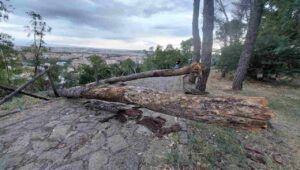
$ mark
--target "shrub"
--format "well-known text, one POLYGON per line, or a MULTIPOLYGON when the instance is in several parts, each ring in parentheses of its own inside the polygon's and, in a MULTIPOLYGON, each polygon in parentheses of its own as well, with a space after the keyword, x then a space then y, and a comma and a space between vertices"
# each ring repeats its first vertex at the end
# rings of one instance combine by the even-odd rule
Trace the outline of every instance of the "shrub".
POLYGON ((84 84, 107 78, 111 76, 111 72, 109 67, 104 60, 100 57, 96 55, 94 55, 89 57, 89 61, 91 62, 91 65, 83 64, 80 66, 79 71, 79 84, 84 84))

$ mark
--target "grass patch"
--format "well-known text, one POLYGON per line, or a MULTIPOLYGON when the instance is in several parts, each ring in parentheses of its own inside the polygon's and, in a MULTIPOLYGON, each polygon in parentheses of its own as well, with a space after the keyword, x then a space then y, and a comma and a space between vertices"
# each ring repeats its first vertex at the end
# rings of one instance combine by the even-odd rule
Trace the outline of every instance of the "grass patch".
POLYGON ((281 119, 287 121, 296 123, 300 121, 300 100, 290 98, 286 97, 281 97, 283 98, 274 98, 269 100, 269 107, 277 113, 277 116, 280 116, 281 119))
POLYGON ((19 97, 14 97, 9 101, 1 105, 0 106, 0 111, 11 111, 17 109, 21 110, 21 111, 25 109, 26 107, 39 103, 41 100, 34 98, 26 96, 17 96, 19 97))
POLYGON ((214 169, 218 168, 231 166, 233 163, 237 167, 242 168, 246 164, 244 150, 240 143, 239 136, 235 130, 230 128, 219 127, 214 125, 205 124, 205 123, 198 122, 193 125, 193 132, 190 136, 189 148, 192 152, 192 159, 195 164, 199 164, 204 165, 209 169, 214 169))

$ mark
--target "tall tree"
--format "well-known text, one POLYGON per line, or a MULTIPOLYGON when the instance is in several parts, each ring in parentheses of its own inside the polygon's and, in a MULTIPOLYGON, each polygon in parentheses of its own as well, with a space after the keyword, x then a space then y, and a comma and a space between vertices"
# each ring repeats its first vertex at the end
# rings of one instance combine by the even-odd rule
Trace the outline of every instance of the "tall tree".
POLYGON ((196 89, 200 91, 201 92, 205 92, 206 88, 206 86, 210 71, 211 59, 212 53, 213 39, 214 19, 214 1, 212 0, 204 0, 203 15, 203 29, 202 27, 203 35, 202 54, 201 58, 201 62, 205 64, 207 68, 203 71, 202 76, 200 76, 196 84, 196 89))
POLYGON ((217 39, 222 41, 224 46, 226 47, 228 44, 228 34, 229 36, 228 30, 229 16, 228 18, 227 12, 225 8, 225 6, 222 0, 216 0, 217 5, 217 9, 219 9, 215 11, 223 14, 225 19, 225 21, 223 18, 219 17, 216 16, 218 16, 216 13, 215 20, 219 27, 219 30, 217 31, 216 32, 217 39))
MULTIPOLYGON (((12 59, 14 54, 15 54, 15 50, 13 48, 13 44, 12 40, 13 40, 11 36, 5 33, 0 33, 0 78, 1 82, 4 83, 4 80, 2 79, 6 79, 7 83, 10 84, 11 84, 10 75, 10 70, 12 66, 12 64, 14 60, 12 59), (3 77, 5 77, 2 73, 2 72, 4 69, 6 73, 6 78, 3 77)), ((9 13, 11 13, 13 9, 12 5, 9 4, 9 0, 0 0, 0 22, 5 21, 7 21, 9 17, 9 13)))
POLYGON ((235 2, 232 2, 232 3, 234 7, 232 11, 233 15, 234 18, 241 21, 245 21, 247 24, 249 21, 249 17, 251 5, 253 0, 239 0, 235 2))
POLYGON ((251 7, 250 18, 249 24, 248 25, 248 29, 244 45, 244 48, 239 60, 238 68, 237 68, 232 87, 233 90, 241 90, 242 88, 243 82, 245 78, 247 70, 249 66, 250 59, 253 52, 260 23, 262 14, 263 13, 264 3, 262 0, 254 0, 254 1, 251 7))
POLYGON ((30 50, 33 52, 34 58, 34 75, 37 75, 38 67, 41 63, 41 59, 40 58, 42 55, 43 51, 45 51, 45 43, 44 38, 46 34, 47 33, 51 32, 51 29, 43 19, 41 15, 33 11, 29 12, 27 12, 28 16, 31 17, 30 25, 26 26, 28 32, 28 36, 31 36, 29 35, 33 34, 33 42, 32 46, 30 50))
MULTIPOLYGON (((192 25, 193 43, 193 55, 192 62, 195 63, 199 62, 201 57, 200 51, 201 49, 201 41, 199 33, 199 14, 200 4, 200 0, 194 0, 193 7, 193 18, 192 25)), ((192 75, 190 75, 190 79, 189 79, 191 83, 195 83, 196 77, 192 75)))

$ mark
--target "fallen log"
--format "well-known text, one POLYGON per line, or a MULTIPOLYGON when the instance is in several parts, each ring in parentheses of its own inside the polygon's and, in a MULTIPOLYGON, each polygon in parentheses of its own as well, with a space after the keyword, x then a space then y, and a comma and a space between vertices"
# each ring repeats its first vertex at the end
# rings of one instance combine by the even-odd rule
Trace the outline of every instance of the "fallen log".
MULTIPOLYGON (((204 70, 204 65, 200 63, 196 63, 177 69, 171 69, 155 70, 144 72, 133 74, 125 76, 115 77, 110 78, 99 81, 99 84, 113 84, 113 83, 129 81, 139 79, 151 77, 164 77, 175 76, 184 75, 192 73, 200 74, 203 68, 204 70)), ((91 85, 95 84, 97 83, 93 83, 91 85)))
POLYGON ((132 86, 121 86, 123 87, 110 86, 106 87, 97 87, 89 88, 83 87, 70 90, 71 89, 60 90, 59 95, 63 97, 72 97, 79 98, 96 99, 114 102, 117 102, 129 104, 134 104, 159 112, 173 116, 185 118, 198 121, 204 121, 210 123, 215 123, 225 125, 235 126, 249 128, 266 128, 270 119, 275 115, 267 106, 267 100, 262 97, 209 97, 178 94, 156 91, 152 89, 132 86), (79 89, 79 92, 75 91, 79 89))
MULTIPOLYGON (((28 92, 22 91, 21 91, 18 93, 25 95, 35 98, 38 98, 39 99, 48 101, 49 99, 45 97, 36 95, 28 92)), ((12 92, 16 90, 16 89, 0 85, 0 89, 4 89, 3 90, 12 92)))
POLYGON ((111 119, 115 118, 119 119, 120 122, 125 122, 129 119, 138 119, 141 117, 142 113, 138 108, 133 107, 129 107, 125 104, 113 102, 109 102, 97 100, 91 100, 93 101, 88 101, 84 103, 84 105, 87 109, 96 110, 108 111, 109 112, 114 113, 114 115, 108 117, 101 120, 100 121, 101 123, 109 121, 111 119))
MULTIPOLYGON (((70 89, 59 90, 58 95, 64 97, 76 98, 80 97, 81 94, 87 91, 92 88, 96 87, 97 85, 110 84, 121 82, 129 81, 139 79, 151 77, 166 77, 183 75, 190 74, 197 74, 195 75, 201 74, 202 69, 204 69, 204 68, 203 64, 199 63, 195 63, 178 69, 172 69, 156 70, 138 73, 125 76, 115 77, 110 78, 101 80, 100 81, 87 84, 84 86, 80 86, 69 88, 70 89)), ((54 94, 48 93, 52 96, 54 94)))
POLYGON ((4 103, 19 93, 23 90, 28 86, 31 84, 39 78, 41 77, 49 71, 49 67, 48 69, 46 69, 39 74, 34 77, 30 80, 18 88, 13 92, 6 96, 0 101, 0 105, 4 103))
MULTIPOLYGON (((49 70, 47 73, 47 74, 50 84, 54 93, 55 97, 59 97, 59 95, 57 91, 53 80, 51 74, 49 70)), ((47 69, 47 67, 44 68, 47 69)))

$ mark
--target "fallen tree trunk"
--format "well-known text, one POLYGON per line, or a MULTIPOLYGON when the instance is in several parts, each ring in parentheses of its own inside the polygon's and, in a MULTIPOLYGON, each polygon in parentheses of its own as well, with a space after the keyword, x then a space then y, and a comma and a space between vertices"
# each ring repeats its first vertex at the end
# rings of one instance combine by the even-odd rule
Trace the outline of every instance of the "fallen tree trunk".
MULTIPOLYGON (((179 69, 172 69, 156 70, 138 73, 125 76, 115 77, 104 79, 98 82, 89 83, 84 86, 78 86, 67 89, 59 90, 58 95, 62 97, 78 98, 79 97, 84 93, 90 89, 102 84, 113 84, 113 83, 129 81, 139 79, 151 77, 166 77, 184 75, 192 73, 195 74, 201 74, 202 70, 205 69, 204 65, 200 63, 195 63, 190 65, 179 69)), ((48 93, 52 96, 54 94, 48 93)))
MULTIPOLYGON (((41 96, 37 96, 39 95, 32 94, 28 92, 22 91, 21 91, 18 93, 25 95, 35 98, 42 99, 43 100, 47 100, 45 101, 50 100, 48 98, 41 96)), ((0 89, 1 89, 12 92, 16 90, 16 89, 0 85, 0 89)))
POLYGON ((4 103, 19 93, 23 90, 28 86, 34 82, 39 78, 41 77, 49 71, 49 68, 46 69, 39 74, 34 77, 30 80, 18 88, 13 92, 6 96, 0 101, 0 105, 4 103))
POLYGON ((113 83, 129 81, 139 79, 151 77, 165 77, 174 76, 185 75, 191 73, 199 73, 199 69, 203 69, 201 68, 203 67, 201 63, 196 63, 189 66, 186 66, 182 68, 176 69, 171 69, 155 70, 144 72, 133 74, 125 76, 115 77, 110 78, 99 81, 99 84, 113 84, 113 83))
POLYGON ((84 88, 86 87, 77 88, 78 92, 74 88, 73 90, 67 89, 59 91, 59 95, 63 97, 72 97, 79 98, 96 99, 114 102, 119 102, 129 104, 135 104, 148 109, 177 117, 181 117, 193 120, 209 122, 210 123, 216 123, 226 125, 243 127, 248 128, 266 128, 269 120, 274 116, 273 112, 267 108, 267 99, 260 97, 208 97, 178 94, 156 91, 152 89, 130 86, 117 87, 113 86, 109 86, 107 87, 102 87, 84 88))

